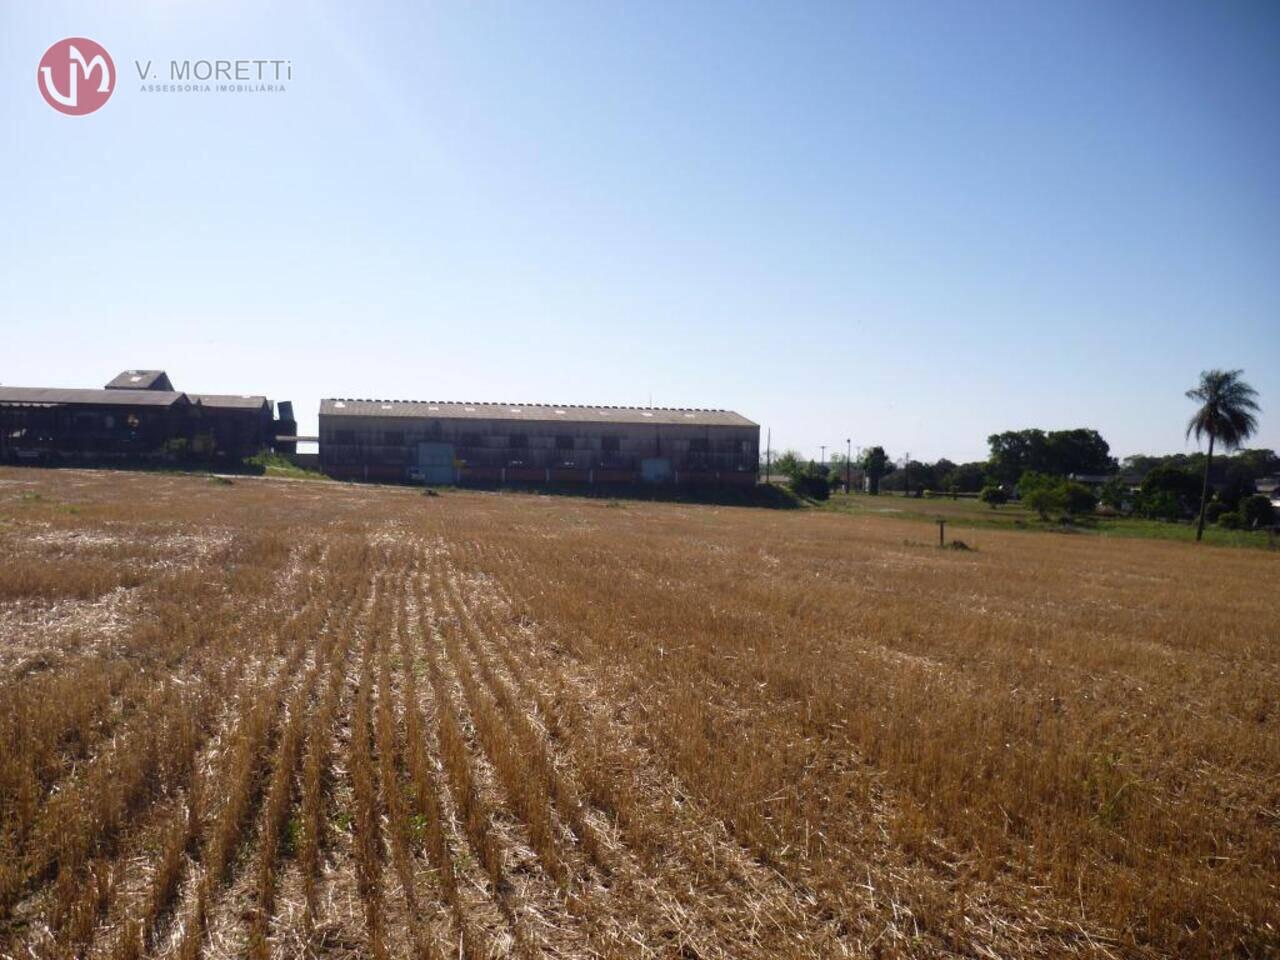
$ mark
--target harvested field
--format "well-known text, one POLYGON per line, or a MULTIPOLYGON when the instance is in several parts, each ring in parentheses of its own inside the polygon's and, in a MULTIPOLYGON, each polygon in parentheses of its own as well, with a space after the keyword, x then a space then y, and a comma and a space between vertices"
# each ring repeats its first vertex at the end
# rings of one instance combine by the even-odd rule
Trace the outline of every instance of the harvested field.
POLYGON ((939 550, 929 525, 879 517, 461 492, 426 498, 417 491, 288 481, 0 469, 0 957, 337 957, 1263 957, 1280 953, 1280 555, 1160 542, 965 530, 972 551, 939 550))

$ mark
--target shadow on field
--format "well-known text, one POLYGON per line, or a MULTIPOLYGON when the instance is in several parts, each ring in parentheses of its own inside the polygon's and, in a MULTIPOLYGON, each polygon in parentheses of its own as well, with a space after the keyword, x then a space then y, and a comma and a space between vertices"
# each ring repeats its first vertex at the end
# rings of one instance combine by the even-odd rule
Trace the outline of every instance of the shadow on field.
POLYGON ((9 459, 2 465, 21 468, 26 467, 50 470, 62 469, 120 471, 154 474, 204 475, 212 473, 246 476, 263 476, 267 471, 263 464, 223 458, 196 459, 176 461, 149 461, 145 460, 86 457, 52 457, 45 459, 25 461, 9 459))
POLYGON ((515 493, 617 502, 661 502, 789 510, 803 508, 807 504, 788 490, 774 485, 760 485, 742 489, 720 488, 681 488, 646 485, 613 485, 597 487, 575 486, 549 486, 508 484, 500 486, 471 483, 458 487, 424 488, 428 491, 443 492, 450 489, 486 491, 500 493, 515 493))

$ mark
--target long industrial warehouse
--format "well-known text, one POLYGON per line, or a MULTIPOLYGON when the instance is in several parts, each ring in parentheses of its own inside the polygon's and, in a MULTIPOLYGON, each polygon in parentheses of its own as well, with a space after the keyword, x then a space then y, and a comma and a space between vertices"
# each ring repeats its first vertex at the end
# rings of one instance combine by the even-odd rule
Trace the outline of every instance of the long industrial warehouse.
POLYGON ((442 484, 458 483, 627 485, 640 482, 689 486, 752 485, 757 479, 760 426, 735 412, 716 409, 656 408, 538 404, 350 399, 323 399, 319 413, 321 467, 333 478, 442 484))

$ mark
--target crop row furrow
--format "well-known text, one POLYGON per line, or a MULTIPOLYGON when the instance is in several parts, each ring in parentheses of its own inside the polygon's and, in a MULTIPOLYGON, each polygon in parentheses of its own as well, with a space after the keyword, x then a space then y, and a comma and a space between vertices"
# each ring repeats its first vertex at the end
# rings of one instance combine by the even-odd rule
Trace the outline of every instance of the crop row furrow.
POLYGON ((204 793, 209 809, 198 844, 201 873, 193 879, 192 906, 184 917, 177 953, 182 960, 194 960, 201 955, 210 917, 222 891, 231 880, 242 850, 247 846, 250 830, 265 788, 273 747, 277 743, 290 689, 297 687, 296 675, 320 625, 309 621, 307 631, 294 631, 293 643, 275 677, 260 687, 245 689, 241 700, 242 711, 222 758, 218 774, 204 793))
POLYGON ((349 770, 354 800, 355 871, 358 891, 364 912, 369 949, 375 960, 381 960, 388 956, 384 914, 382 874, 383 856, 383 840, 381 830, 382 813, 373 755, 372 703, 375 663, 388 596, 384 584, 373 612, 373 621, 363 637, 358 682, 353 706, 349 770))
POLYGON ((441 759, 454 805, 471 849, 486 876, 493 899, 507 921, 516 952, 525 957, 541 956, 547 948, 523 898, 533 895, 539 900, 555 898, 533 893, 529 888, 537 886, 537 868, 526 861, 516 825, 500 803, 500 793, 495 782, 498 777, 487 762, 472 718, 467 711, 464 696, 449 668, 438 605, 429 597, 435 588, 432 576, 428 576, 428 592, 419 594, 419 608, 423 613, 421 629, 441 759))
POLYGON ((582 846, 608 883, 608 897, 595 890, 583 896, 598 925, 604 922, 603 914, 613 914, 606 929, 614 944, 626 946, 628 954, 656 952, 662 943, 696 952, 700 956, 746 956, 746 944, 740 944, 728 955, 706 935, 715 926, 692 922, 693 917, 704 912, 705 899, 686 896, 689 874, 684 870, 669 878, 645 876, 655 866, 653 859, 643 857, 651 845, 662 842, 657 834, 641 835, 639 819, 615 838, 611 834, 608 814, 616 815, 622 804, 632 802, 633 791, 608 781, 608 790, 591 794, 573 770, 575 757, 557 757, 549 733, 533 719, 535 714, 547 715, 546 700, 511 653, 512 638, 503 636, 484 598, 466 599, 454 578, 449 579, 454 608, 465 610, 467 649, 482 680, 506 713, 521 749, 545 770, 551 797, 577 836, 590 838, 582 846), (625 842, 639 837, 648 842, 638 853, 625 842), (603 799, 607 802, 598 807, 592 805, 603 799))
POLYGON ((505 935, 506 916, 493 904, 495 916, 484 917, 483 905, 467 895, 481 887, 479 882, 468 877, 469 871, 479 872, 476 855, 450 795, 447 772, 440 767, 441 739, 438 727, 424 711, 424 697, 428 707, 436 707, 430 681, 424 691, 418 687, 418 677, 426 661, 425 646, 431 642, 423 623, 418 575, 414 577, 408 599, 408 617, 399 636, 404 688, 406 760, 414 821, 419 825, 420 843, 452 920, 448 942, 457 944, 457 954, 466 960, 478 960, 495 952, 489 948, 505 935))
MULTIPOLYGON (((112 955, 134 957, 149 943, 176 896, 187 859, 195 850, 200 832, 207 780, 200 757, 219 744, 218 729, 231 730, 238 720, 237 705, 245 702, 238 692, 252 663, 254 670, 274 671, 277 667, 229 651, 244 647, 238 643, 221 651, 223 662, 215 677, 181 684, 199 690, 209 699, 202 716, 189 716, 188 753, 183 770, 164 797, 140 812, 140 817, 123 836, 119 855, 110 866, 111 883, 104 897, 96 868, 81 886, 80 907, 72 912, 71 922, 64 925, 60 935, 67 948, 77 953, 88 952, 94 941, 114 929, 112 955)), ((295 638, 294 649, 300 656, 306 634, 318 613, 314 605, 295 612, 279 629, 295 638)), ((157 730, 160 738, 173 735, 162 719, 157 730)), ((199 652, 198 659, 203 659, 208 651, 199 652)))
MULTIPOLYGON (((28 824, 0 830, 5 839, 0 864, 0 922, 26 897, 49 902, 42 912, 51 937, 67 945, 80 944, 91 935, 95 919, 110 905, 119 871, 109 865, 156 802, 191 789, 190 780, 197 752, 207 738, 212 722, 247 664, 243 642, 244 631, 265 620, 251 616, 221 633, 202 618, 218 600, 217 585, 186 577, 194 599, 191 608, 154 586, 161 600, 153 618, 140 622, 130 643, 139 653, 133 679, 124 682, 124 692, 134 691, 96 755, 73 777, 65 778, 28 824), (193 648, 196 654, 183 672, 176 670, 193 648), (51 890, 44 885, 53 877, 51 890)), ((15 755, 39 753, 39 746, 30 746, 26 729, 15 731, 15 755)), ((22 791, 29 800, 39 795, 30 785, 22 791)), ((76 704, 74 690, 66 698, 76 704)), ((56 701, 44 706, 57 711, 56 701)), ((70 712, 91 715, 76 707, 70 712)))
MULTIPOLYGON (((718 953, 717 942, 733 944, 729 955, 770 955, 780 947, 776 932, 786 923, 794 930, 793 912, 805 912, 794 893, 771 873, 754 864, 749 856, 721 837, 722 829, 717 823, 696 821, 697 809, 677 782, 658 787, 664 775, 653 769, 645 751, 604 714, 599 696, 585 698, 578 684, 568 681, 562 663, 549 670, 534 654, 535 639, 526 631, 519 639, 501 636, 502 627, 493 613, 494 604, 509 604, 500 581, 485 580, 486 598, 472 603, 475 618, 504 672, 528 706, 521 712, 543 716, 549 737, 569 753, 579 774, 582 792, 590 803, 616 823, 626 849, 636 856, 634 864, 618 864, 617 879, 620 888, 651 892, 639 900, 661 906, 663 918, 652 920, 702 955, 718 953), (739 889, 738 904, 705 894, 712 889, 739 889), (671 804, 671 797, 686 797, 680 804, 671 804)), ((829 932, 816 922, 806 938, 834 950, 829 932)))
POLYGON ((270 953, 267 937, 276 905, 280 859, 285 839, 289 816, 294 806, 297 789, 296 780, 305 742, 310 709, 321 677, 335 660, 341 664, 345 659, 345 652, 338 638, 327 630, 316 648, 315 661, 290 701, 283 731, 280 736, 265 802, 258 854, 256 905, 252 915, 248 940, 248 955, 256 960, 268 960, 270 953))

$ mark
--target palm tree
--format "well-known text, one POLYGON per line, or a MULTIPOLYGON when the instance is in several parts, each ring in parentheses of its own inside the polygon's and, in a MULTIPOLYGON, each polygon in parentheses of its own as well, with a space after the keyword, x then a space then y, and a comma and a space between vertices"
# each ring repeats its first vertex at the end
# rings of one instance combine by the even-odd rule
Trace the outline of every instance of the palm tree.
POLYGON ((1242 370, 1224 371, 1216 369, 1202 372, 1198 387, 1186 392, 1187 397, 1202 404, 1187 424, 1187 436, 1194 434, 1198 442, 1206 435, 1209 439, 1196 537, 1197 543, 1202 539, 1208 495, 1208 486, 1215 441, 1220 441, 1226 450, 1236 449, 1256 431, 1257 423, 1254 413, 1261 409, 1256 401, 1257 393, 1250 385, 1241 379, 1242 370))

